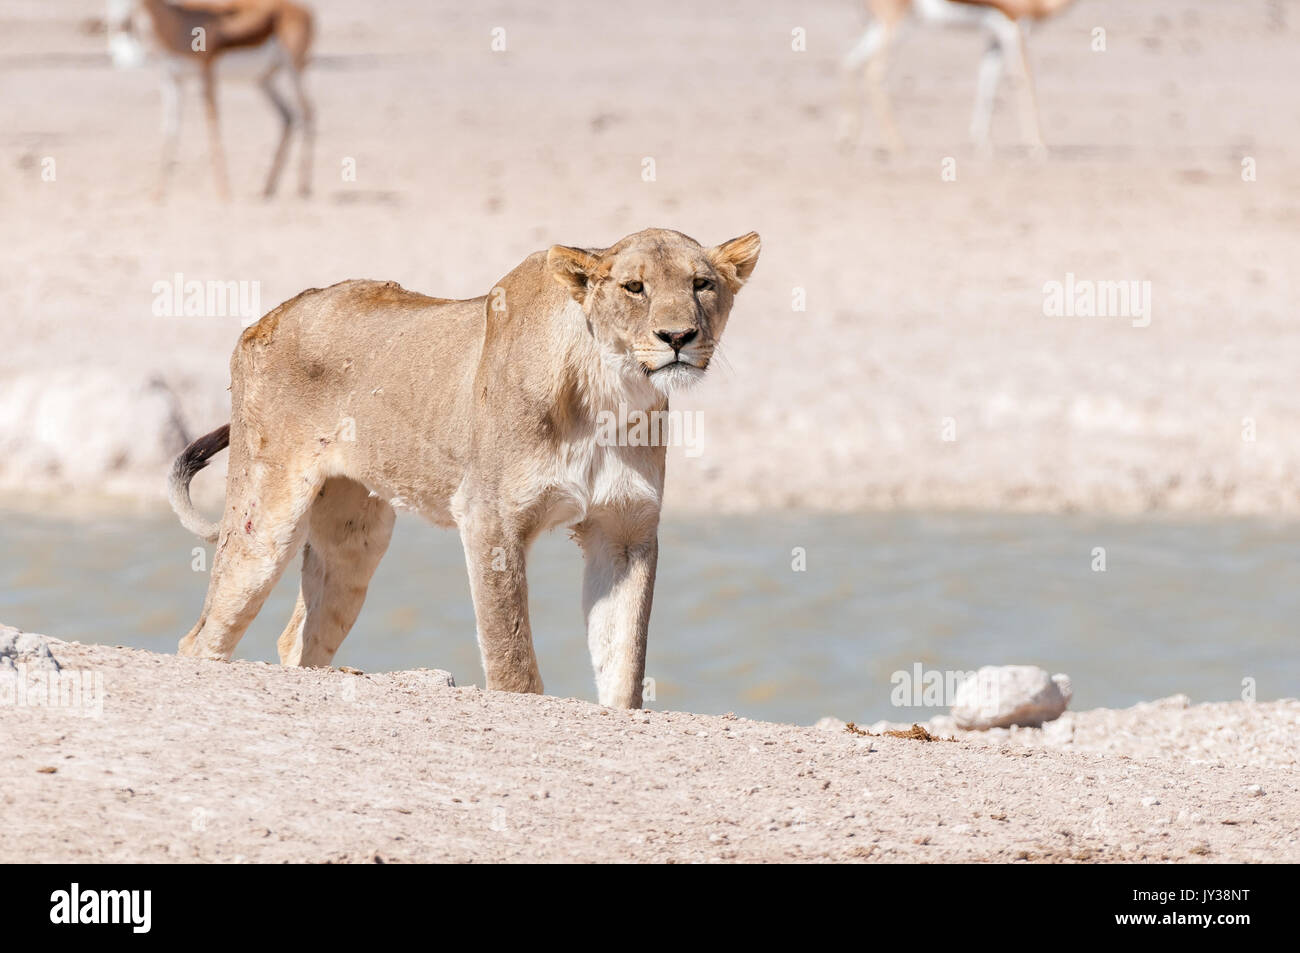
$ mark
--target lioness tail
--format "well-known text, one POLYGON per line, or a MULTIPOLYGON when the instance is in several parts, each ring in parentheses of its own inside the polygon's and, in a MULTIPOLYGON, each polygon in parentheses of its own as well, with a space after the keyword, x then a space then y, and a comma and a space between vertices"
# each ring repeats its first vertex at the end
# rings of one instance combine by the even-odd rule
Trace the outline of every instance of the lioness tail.
POLYGON ((220 529, 217 524, 206 521, 194 508, 190 497, 189 486, 193 476, 207 465, 211 457, 228 446, 230 425, 227 424, 193 441, 175 458, 168 482, 168 495, 171 506, 178 516, 183 526, 208 542, 216 542, 220 529))

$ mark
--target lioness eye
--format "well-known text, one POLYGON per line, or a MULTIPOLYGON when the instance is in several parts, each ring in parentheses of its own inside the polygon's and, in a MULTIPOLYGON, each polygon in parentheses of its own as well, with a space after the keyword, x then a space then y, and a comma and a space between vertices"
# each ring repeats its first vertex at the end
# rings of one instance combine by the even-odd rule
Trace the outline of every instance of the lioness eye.
POLYGON ((643 283, 639 281, 629 281, 623 284, 624 289, 633 294, 638 294, 642 292, 643 288, 643 283))
POLYGON ((713 289, 713 282, 706 278, 698 277, 694 279, 694 287, 696 291, 713 289))

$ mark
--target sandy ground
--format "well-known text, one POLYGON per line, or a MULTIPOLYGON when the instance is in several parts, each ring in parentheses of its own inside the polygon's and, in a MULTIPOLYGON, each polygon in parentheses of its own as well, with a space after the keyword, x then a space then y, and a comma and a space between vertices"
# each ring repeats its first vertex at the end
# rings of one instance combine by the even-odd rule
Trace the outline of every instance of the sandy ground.
POLYGON ((1063 861, 1300 862, 1300 795, 1294 738, 1300 726, 1300 702, 1187 706, 1179 702, 1073 714, 1070 736, 1042 732, 931 742, 674 712, 608 710, 583 701, 449 688, 445 674, 425 670, 377 675, 195 661, 136 650, 50 641, 63 673, 97 673, 104 687, 99 718, 51 707, 13 707, 0 717, 0 862, 479 861, 1063 861))
MULTIPOLYGON (((227 357, 242 324, 237 317, 155 317, 153 284, 173 278, 258 282, 263 311, 304 288, 367 275, 443 296, 480 295, 527 253, 555 242, 601 244, 648 225, 674 226, 710 243, 756 228, 764 235, 764 256, 723 341, 725 362, 678 406, 701 411, 706 452, 670 465, 669 506, 720 508, 983 507, 1300 514, 1300 326, 1295 321, 1295 234, 1300 221, 1300 121, 1295 7, 1286 3, 1081 0, 1031 40, 1050 160, 1035 164, 1019 146, 1013 90, 1003 88, 992 159, 974 159, 965 139, 982 41, 972 34, 916 32, 898 51, 888 83, 911 152, 900 160, 881 157, 874 123, 856 153, 835 149, 840 57, 867 21, 858 3, 595 4, 571 0, 541 5, 320 0, 317 59, 308 76, 321 115, 314 200, 255 200, 275 134, 273 114, 248 83, 223 86, 224 123, 236 198, 229 206, 213 201, 198 92, 190 90, 177 181, 165 206, 150 202, 159 142, 157 81, 152 71, 110 69, 96 0, 7 4, 0 12, 0 254, 0 487, 59 496, 65 505, 105 489, 155 500, 174 444, 228 419, 227 357), (1043 285, 1077 278, 1152 282, 1152 323, 1138 329, 1126 318, 1044 317, 1043 285), (956 159, 956 182, 940 178, 944 157, 956 159), (505 29, 506 51, 491 51, 493 28, 505 29), (1106 52, 1091 49, 1096 27, 1107 30, 1106 52), (807 51, 791 50, 793 29, 805 30, 807 51), (1257 181, 1242 181, 1243 158, 1254 159, 1257 181), (356 181, 342 180, 346 160, 356 160, 356 181)), ((198 480, 209 501, 222 484, 219 467, 198 480)))

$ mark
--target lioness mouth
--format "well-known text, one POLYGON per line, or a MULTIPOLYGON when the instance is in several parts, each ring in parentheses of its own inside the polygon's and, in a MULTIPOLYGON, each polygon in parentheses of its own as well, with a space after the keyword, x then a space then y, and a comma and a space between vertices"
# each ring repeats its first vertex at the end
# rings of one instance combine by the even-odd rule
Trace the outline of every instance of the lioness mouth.
POLYGON ((699 369, 698 365, 679 359, 678 359, 655 368, 645 367, 645 371, 648 376, 662 371, 677 367, 686 367, 699 369))

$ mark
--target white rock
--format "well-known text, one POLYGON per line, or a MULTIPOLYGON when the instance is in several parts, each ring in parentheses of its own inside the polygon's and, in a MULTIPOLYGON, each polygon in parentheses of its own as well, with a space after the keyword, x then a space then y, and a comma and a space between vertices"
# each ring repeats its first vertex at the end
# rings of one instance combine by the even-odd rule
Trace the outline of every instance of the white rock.
POLYGON ((1008 666, 985 666, 958 686, 951 713, 959 728, 980 730, 1016 726, 1037 727, 1060 716, 1067 708, 1072 692, 1068 675, 1051 676, 1044 670, 1035 666, 1012 665, 1008 666))
POLYGON ((958 727, 954 719, 949 715, 936 715, 923 724, 922 722, 922 727, 926 728, 931 734, 946 737, 952 734, 958 727))
POLYGON ((25 632, 6 625, 0 625, 0 669, 7 671, 16 670, 16 663, 21 661, 29 666, 57 671, 61 668, 49 649, 49 641, 46 636, 25 632))
POLYGON ((816 729, 826 731, 843 731, 846 726, 845 722, 831 716, 825 716, 818 720, 813 727, 816 729))

